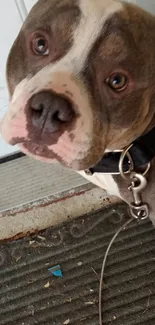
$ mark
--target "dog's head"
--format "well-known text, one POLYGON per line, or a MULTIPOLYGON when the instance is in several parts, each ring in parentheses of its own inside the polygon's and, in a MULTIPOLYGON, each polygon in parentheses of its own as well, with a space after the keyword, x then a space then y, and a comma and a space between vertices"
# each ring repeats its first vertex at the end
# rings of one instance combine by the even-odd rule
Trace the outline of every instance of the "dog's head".
POLYGON ((153 17, 135 6, 110 0, 40 0, 33 8, 23 26, 10 52, 7 65, 7 77, 10 96, 10 108, 3 121, 1 128, 3 136, 9 144, 18 144, 22 151, 45 161, 51 162, 55 160, 62 162, 66 166, 78 170, 89 168, 100 160, 106 150, 120 149, 127 145, 143 132, 151 121, 154 114, 155 55, 154 42, 155 21, 153 17))

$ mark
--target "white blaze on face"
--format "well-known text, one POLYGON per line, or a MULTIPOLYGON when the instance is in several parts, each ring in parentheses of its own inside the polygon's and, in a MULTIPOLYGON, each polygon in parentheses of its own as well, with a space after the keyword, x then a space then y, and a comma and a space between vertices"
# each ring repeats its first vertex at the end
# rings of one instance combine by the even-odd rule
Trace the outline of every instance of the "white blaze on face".
POLYGON ((104 25, 108 18, 114 14, 114 13, 122 10, 122 3, 112 0, 80 0, 79 5, 82 15, 80 22, 77 28, 74 33, 74 44, 71 50, 67 55, 69 60, 74 61, 74 69, 77 73, 83 69, 85 65, 88 56, 91 49, 100 34, 101 34, 102 30, 104 35, 104 25))
POLYGON ((84 68, 90 51, 101 32, 104 33, 104 24, 109 17, 116 12, 122 10, 122 5, 118 2, 111 0, 80 0, 79 4, 81 12, 81 18, 79 24, 76 28, 73 35, 73 45, 67 54, 61 59, 55 63, 52 63, 42 69, 33 77, 24 79, 16 88, 13 95, 9 111, 3 121, 1 131, 2 129, 2 134, 6 141, 11 143, 12 138, 24 137, 28 141, 27 120, 26 122, 25 108, 28 101, 34 94, 47 89, 66 96, 66 92, 67 90, 67 95, 75 104, 80 117, 78 118, 73 131, 74 138, 72 141, 67 131, 63 133, 56 144, 48 148, 60 156, 63 156, 66 161, 70 161, 79 157, 79 159, 83 158, 91 147, 93 135, 93 108, 85 86, 79 78, 80 73, 84 68))
POLYGON ((28 77, 24 79, 17 85, 12 97, 11 103, 13 104, 16 103, 16 99, 17 101, 19 97, 21 97, 24 91, 24 89, 25 89, 30 78, 29 79, 28 77))

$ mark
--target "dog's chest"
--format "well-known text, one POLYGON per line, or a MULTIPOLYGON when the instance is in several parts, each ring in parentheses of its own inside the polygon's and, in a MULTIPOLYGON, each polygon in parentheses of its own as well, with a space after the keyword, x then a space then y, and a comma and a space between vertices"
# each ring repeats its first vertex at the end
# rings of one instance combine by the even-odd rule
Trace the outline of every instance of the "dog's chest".
POLYGON ((112 175, 109 174, 95 173, 92 175, 87 175, 84 171, 80 171, 79 174, 97 186, 107 191, 108 194, 118 196, 116 197, 121 197, 121 195, 119 191, 119 188, 116 182, 112 176, 112 175))

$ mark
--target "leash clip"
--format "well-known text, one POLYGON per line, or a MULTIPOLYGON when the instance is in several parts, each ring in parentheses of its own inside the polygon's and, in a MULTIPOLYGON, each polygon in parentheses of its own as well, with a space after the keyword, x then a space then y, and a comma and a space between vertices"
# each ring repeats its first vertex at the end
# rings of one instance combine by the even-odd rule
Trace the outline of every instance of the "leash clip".
POLYGON ((132 144, 124 150, 121 155, 119 163, 119 168, 120 174, 122 178, 129 181, 130 179, 130 184, 128 188, 128 190, 132 192, 133 200, 133 202, 129 205, 130 211, 131 214, 133 218, 143 220, 149 217, 149 209, 148 204, 147 204, 143 202, 141 192, 146 188, 147 184, 146 175, 148 172, 150 168, 151 164, 149 163, 143 173, 137 173, 134 169, 134 164, 131 156, 129 152, 132 146, 132 144), (123 166, 124 160, 126 156, 128 157, 129 161, 129 167, 128 174, 125 174, 123 170, 123 166))
POLYGON ((149 217, 149 209, 147 204, 145 203, 143 203, 141 194, 144 189, 145 189, 147 185, 147 181, 145 177, 141 174, 139 174, 135 172, 131 172, 130 177, 131 179, 131 183, 128 189, 132 192, 133 197, 133 201, 130 205, 130 212, 132 216, 134 218, 143 220, 149 217))

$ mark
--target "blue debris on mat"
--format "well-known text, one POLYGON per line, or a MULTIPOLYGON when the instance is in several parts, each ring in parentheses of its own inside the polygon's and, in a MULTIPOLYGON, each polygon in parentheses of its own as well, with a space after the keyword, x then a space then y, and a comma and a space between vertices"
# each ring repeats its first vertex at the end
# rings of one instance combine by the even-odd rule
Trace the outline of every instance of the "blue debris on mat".
POLYGON ((60 266, 61 265, 57 265, 53 267, 48 269, 49 272, 53 275, 57 277, 63 277, 62 270, 60 266))

